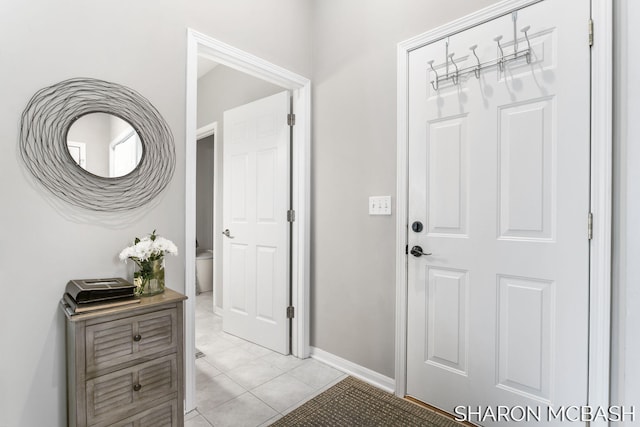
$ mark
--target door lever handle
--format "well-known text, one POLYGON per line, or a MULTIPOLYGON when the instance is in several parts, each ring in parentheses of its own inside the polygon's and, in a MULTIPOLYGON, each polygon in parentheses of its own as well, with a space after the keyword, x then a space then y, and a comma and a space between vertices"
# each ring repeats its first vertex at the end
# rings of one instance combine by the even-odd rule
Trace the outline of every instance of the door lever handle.
POLYGON ((234 236, 231 236, 230 231, 229 229, 226 229, 221 233, 225 236, 229 238, 234 238, 234 236))
POLYGON ((431 253, 425 253, 421 247, 422 246, 413 246, 410 251, 411 254, 415 257, 428 256, 433 254, 431 253))

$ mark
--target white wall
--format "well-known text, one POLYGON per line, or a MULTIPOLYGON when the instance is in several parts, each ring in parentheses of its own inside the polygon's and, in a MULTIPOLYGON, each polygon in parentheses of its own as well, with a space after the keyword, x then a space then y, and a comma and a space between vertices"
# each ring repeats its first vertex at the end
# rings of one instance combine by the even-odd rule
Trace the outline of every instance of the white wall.
POLYGON ((0 426, 19 427, 66 426, 64 329, 58 301, 69 278, 127 276, 127 268, 117 260, 117 255, 133 238, 154 230, 178 244, 181 255, 167 259, 167 285, 181 292, 184 288, 185 85, 186 29, 190 27, 303 75, 311 76, 309 1, 293 0, 193 0, 186 2, 155 0, 92 2, 76 0, 35 0, 28 2, 0 1, 0 95, 0 183, 2 206, 0 210, 0 276, 3 304, 0 316, 0 339, 2 343, 0 371, 0 426), (72 77, 92 77, 122 84, 132 88, 150 100, 166 120, 175 138, 177 164, 174 177, 166 189, 153 203, 132 213, 100 215, 66 205, 49 196, 25 170, 18 155, 18 132, 21 113, 36 90, 72 77))
POLYGON ((473 1, 459 0, 442 1, 406 0, 319 0, 314 2, 313 75, 312 222, 311 345, 390 377, 394 377, 395 299, 395 216, 368 216, 368 197, 372 195, 391 195, 395 203, 396 167, 396 49, 398 43, 493 3, 492 0, 473 1))
POLYGON ((636 405, 636 423, 640 418, 640 314, 640 144, 640 83, 638 79, 640 72, 640 40, 637 36, 637 24, 640 20, 640 2, 633 0, 621 0, 614 3, 614 208, 613 258, 612 331, 612 403, 629 406, 636 405))
MULTIPOLYGON (((219 65, 198 80, 197 128, 205 126, 214 122, 218 122, 216 144, 218 144, 218 154, 215 167, 222 172, 224 127, 223 115, 224 111, 276 93, 283 92, 282 88, 251 76, 222 65, 219 65)), ((223 299, 222 288, 222 272, 221 263, 222 257, 214 253, 214 274, 216 278, 215 282, 217 286, 215 299, 218 308, 221 312, 223 299)), ((220 202, 214 215, 217 230, 225 229, 222 219, 223 184, 221 174, 215 183, 217 192, 220 202)), ((222 248, 222 234, 214 236, 218 241, 216 248, 222 248)), ((200 159, 198 159, 198 167, 200 167, 200 159)), ((198 195, 198 204, 200 199, 198 195)))
POLYGON ((110 133, 110 137, 111 141, 119 137, 125 133, 125 132, 130 133, 133 127, 128 123, 120 118, 116 116, 110 115, 109 118, 110 133))

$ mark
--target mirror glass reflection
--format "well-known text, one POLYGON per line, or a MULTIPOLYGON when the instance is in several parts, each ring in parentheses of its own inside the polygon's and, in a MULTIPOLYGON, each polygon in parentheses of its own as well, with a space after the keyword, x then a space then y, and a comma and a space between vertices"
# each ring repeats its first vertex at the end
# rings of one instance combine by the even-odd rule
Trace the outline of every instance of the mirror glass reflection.
POLYGON ((129 123, 116 116, 106 113, 90 113, 79 118, 71 126, 67 135, 67 146, 71 156, 79 166, 91 173, 102 177, 113 178, 124 176, 133 171, 139 163, 142 155, 142 145, 138 134, 129 123))

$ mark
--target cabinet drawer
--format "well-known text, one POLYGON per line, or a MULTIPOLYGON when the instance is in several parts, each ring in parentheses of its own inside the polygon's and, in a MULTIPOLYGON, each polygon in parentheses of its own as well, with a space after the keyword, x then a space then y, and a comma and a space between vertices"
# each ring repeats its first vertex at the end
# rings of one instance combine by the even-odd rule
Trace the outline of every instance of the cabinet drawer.
POLYGON ((159 400, 157 399, 176 397, 178 389, 177 354, 172 354, 152 361, 147 362, 104 375, 87 381, 86 393, 87 421, 88 425, 111 425, 113 421, 120 420, 137 412, 141 409, 159 400))
POLYGON ((179 425, 177 409, 177 404, 175 401, 171 401, 147 410, 116 423, 110 424, 113 427, 174 427, 179 425))
POLYGON ((165 350, 176 348, 177 336, 177 324, 176 320, 177 310, 173 308, 98 324, 87 326, 86 331, 86 370, 89 377, 100 370, 118 365, 125 362, 129 362, 138 358, 147 357, 165 350))

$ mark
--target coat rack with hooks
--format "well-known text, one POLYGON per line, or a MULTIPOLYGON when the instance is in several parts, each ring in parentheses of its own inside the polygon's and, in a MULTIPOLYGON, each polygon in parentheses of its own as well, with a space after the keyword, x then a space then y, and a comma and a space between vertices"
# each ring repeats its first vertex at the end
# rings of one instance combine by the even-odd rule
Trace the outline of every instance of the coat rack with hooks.
POLYGON ((496 42, 499 54, 497 58, 485 62, 481 62, 476 52, 478 45, 472 45, 469 48, 476 60, 476 64, 460 69, 454 59, 455 53, 449 53, 449 44, 447 40, 446 44, 445 73, 441 77, 433 66, 434 60, 430 60, 428 63, 432 71, 435 75, 435 79, 430 82, 435 91, 439 90, 440 83, 449 80, 455 85, 459 84, 460 78, 472 73, 479 80, 481 70, 498 65, 500 72, 504 71, 505 64, 524 57, 529 65, 530 64, 532 51, 528 33, 530 26, 523 27, 520 31, 524 36, 527 45, 526 49, 518 50, 518 42, 516 30, 516 15, 515 11, 513 16, 514 24, 514 41, 513 45, 514 49, 512 53, 505 53, 503 46, 501 45, 502 35, 494 37, 494 42, 496 42))

